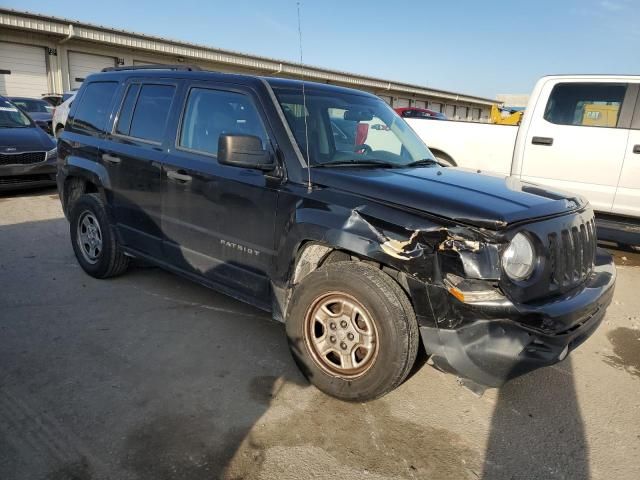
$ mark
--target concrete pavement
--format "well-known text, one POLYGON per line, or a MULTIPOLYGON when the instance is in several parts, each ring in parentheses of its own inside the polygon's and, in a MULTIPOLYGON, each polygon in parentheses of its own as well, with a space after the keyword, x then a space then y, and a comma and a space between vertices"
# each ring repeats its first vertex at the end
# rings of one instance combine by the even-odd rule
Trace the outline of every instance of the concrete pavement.
POLYGON ((497 479, 640 479, 640 270, 637 253, 624 252, 613 303, 600 330, 561 364, 532 373, 479 397, 460 385, 455 378, 423 364, 400 388, 384 398, 367 404, 348 404, 329 398, 310 386, 298 372, 288 352, 283 327, 258 310, 157 269, 137 265, 122 277, 102 282, 84 274, 75 261, 55 190, 0 197, 0 479, 254 479, 358 478, 497 479))

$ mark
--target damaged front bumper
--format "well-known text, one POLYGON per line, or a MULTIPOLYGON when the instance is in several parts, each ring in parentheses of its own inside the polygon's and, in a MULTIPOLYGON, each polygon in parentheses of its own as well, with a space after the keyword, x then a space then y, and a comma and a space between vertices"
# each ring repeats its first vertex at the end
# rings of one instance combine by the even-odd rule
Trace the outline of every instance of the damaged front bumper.
POLYGON ((486 386, 497 387, 509 380, 541 367, 557 363, 589 337, 599 326, 613 295, 616 273, 612 257, 598 248, 594 269, 587 281, 574 292, 542 302, 531 304, 514 304, 510 302, 486 302, 474 305, 461 302, 449 295, 450 306, 463 321, 455 328, 447 328, 424 326, 420 327, 421 336, 426 350, 437 367, 486 386))

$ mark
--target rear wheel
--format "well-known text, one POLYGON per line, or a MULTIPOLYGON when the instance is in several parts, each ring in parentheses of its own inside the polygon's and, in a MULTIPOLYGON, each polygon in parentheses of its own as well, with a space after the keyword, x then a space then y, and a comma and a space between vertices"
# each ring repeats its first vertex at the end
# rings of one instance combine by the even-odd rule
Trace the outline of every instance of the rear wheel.
POLYGON ((118 242, 113 227, 110 223, 102 200, 98 194, 83 194, 71 205, 70 222, 70 234, 73 248, 77 259, 84 271, 95 278, 106 278, 122 274, 127 268, 130 259, 125 256, 118 242))
POLYGON ((294 358, 309 381, 327 394, 349 401, 368 401, 384 395, 398 386, 406 377, 414 363, 418 347, 418 328, 412 307, 405 293, 396 282, 380 270, 370 265, 356 262, 339 262, 326 265, 308 275, 295 289, 286 322, 289 344, 294 358))

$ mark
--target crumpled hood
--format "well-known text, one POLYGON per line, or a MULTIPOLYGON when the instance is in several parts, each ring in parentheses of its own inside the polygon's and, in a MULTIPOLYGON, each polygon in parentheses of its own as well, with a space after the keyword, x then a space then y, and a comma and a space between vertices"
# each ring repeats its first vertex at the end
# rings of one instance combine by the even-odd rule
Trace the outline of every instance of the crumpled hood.
POLYGON ((14 148, 17 150, 10 150, 9 153, 18 153, 24 151, 47 151, 53 149, 56 145, 49 135, 39 127, 33 126, 34 127, 14 128, 0 128, 0 153, 5 153, 7 148, 14 148))
POLYGON ((342 190, 388 203, 399 205, 463 223, 496 230, 517 222, 575 211, 586 205, 586 200, 578 195, 559 191, 521 181, 515 177, 485 175, 457 168, 422 167, 402 169, 368 168, 328 168, 313 168, 311 175, 313 183, 342 190))

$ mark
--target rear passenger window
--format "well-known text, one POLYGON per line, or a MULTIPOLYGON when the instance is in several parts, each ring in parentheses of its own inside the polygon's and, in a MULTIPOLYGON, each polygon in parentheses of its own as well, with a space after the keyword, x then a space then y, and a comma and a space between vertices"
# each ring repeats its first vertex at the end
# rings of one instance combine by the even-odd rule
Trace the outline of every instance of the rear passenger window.
POLYGON ((124 101, 116 129, 116 133, 158 143, 162 142, 166 124, 175 90, 173 85, 156 85, 148 84, 140 86, 134 85, 130 86, 124 101))
POLYGON ((265 128, 255 107, 248 96, 239 93, 197 88, 193 88, 190 92, 184 114, 179 141, 179 146, 192 150, 217 156, 218 148, 218 140, 221 134, 240 134, 256 136, 262 140, 263 148, 267 148, 268 138, 265 128))
POLYGON ((92 134, 104 132, 108 118, 109 110, 114 94, 118 85, 118 82, 92 82, 85 87, 84 92, 77 107, 73 120, 73 128, 77 130, 92 134))
POLYGON ((544 119, 552 123, 562 125, 609 127, 617 127, 620 111, 626 92, 627 84, 579 83, 563 83, 555 86, 552 91, 545 110, 544 119))
POLYGON ((134 109, 140 88, 140 84, 134 84, 129 86, 121 109, 118 118, 116 129, 116 133, 124 135, 128 135, 130 128, 134 109))

